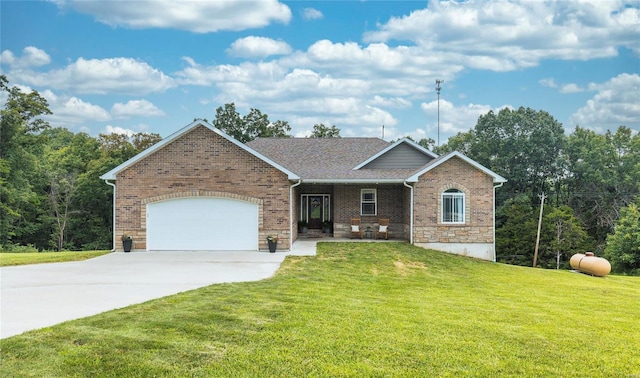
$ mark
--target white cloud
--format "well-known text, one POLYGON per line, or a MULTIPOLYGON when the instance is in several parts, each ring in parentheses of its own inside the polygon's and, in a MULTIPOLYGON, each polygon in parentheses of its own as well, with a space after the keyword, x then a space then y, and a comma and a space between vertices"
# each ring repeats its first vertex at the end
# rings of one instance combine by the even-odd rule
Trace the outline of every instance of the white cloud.
POLYGON ((0 63, 3 64, 12 65, 15 61, 16 59, 14 54, 9 50, 3 50, 0 54, 0 63))
POLYGON ((137 29, 148 28, 165 28, 185 30, 197 33, 206 33, 227 30, 236 31, 267 26, 274 22, 287 24, 291 18, 291 11, 288 6, 275 0, 268 0, 208 1, 152 1, 148 0, 126 1, 94 1, 72 0, 55 0, 61 8, 70 8, 78 12, 89 14, 95 17, 100 22, 113 26, 120 26, 137 29))
POLYGON ((0 55, 0 63, 9 65, 20 68, 38 67, 46 65, 51 62, 50 56, 44 51, 32 46, 28 46, 24 48, 21 56, 17 57, 9 50, 4 50, 0 55))
POLYGON ((173 79, 144 62, 129 58, 89 59, 80 58, 76 61, 61 69, 52 70, 47 72, 19 71, 13 71, 12 75, 19 80, 35 86, 46 86, 56 89, 66 89, 76 91, 80 93, 91 93, 102 94, 111 93, 144 94, 154 92, 161 92, 176 85, 173 79))
POLYGON ((553 78, 547 78, 543 79, 540 79, 538 83, 543 86, 551 88, 556 88, 557 86, 553 78))
POLYGON ((640 10, 635 7, 628 7, 621 1, 542 2, 524 0, 520 1, 472 2, 431 1, 426 9, 417 10, 404 17, 393 17, 387 22, 378 26, 378 30, 364 34, 365 42, 386 42, 390 40, 410 41, 417 46, 442 54, 451 53, 453 63, 464 63, 467 67, 500 71, 513 70, 537 65, 543 59, 583 60, 616 56, 618 46, 625 46, 640 53, 640 10))
POLYGON ((636 74, 628 74, 624 73, 617 76, 602 84, 591 83, 588 90, 595 90, 598 92, 595 96, 588 100, 586 104, 572 115, 570 121, 572 125, 577 125, 597 131, 602 132, 608 129, 613 130, 622 125, 626 126, 637 131, 640 130, 640 103, 639 99, 640 87, 640 75, 636 74))
POLYGON ((143 117, 163 116, 164 112, 159 109, 152 103, 144 99, 140 100, 129 100, 126 104, 120 103, 115 103, 112 107, 111 111, 112 115, 118 118, 143 117))
POLYGON ((70 116, 75 116, 96 121, 105 121, 111 118, 108 112, 100 106, 85 102, 80 99, 75 97, 71 97, 63 103, 61 107, 56 106, 53 110, 56 115, 61 117, 70 116))
POLYGON ((130 129, 125 128, 118 126, 107 125, 104 129, 103 133, 106 134, 110 134, 114 133, 117 134, 121 134, 129 136, 131 136, 136 133, 136 132, 130 129))
POLYGON ((373 105, 394 108, 398 108, 398 109, 411 107, 412 103, 408 100, 400 97, 393 97, 393 98, 376 95, 370 102, 373 105))
POLYGON ((562 86, 559 91, 561 93, 567 94, 568 93, 577 93, 582 92, 585 90, 574 83, 570 83, 562 86))
POLYGON ((303 18, 306 20, 312 20, 321 19, 324 17, 321 11, 318 10, 314 8, 305 8, 303 11, 303 18))
POLYGON ((290 54, 292 50, 290 46, 285 42, 263 37, 250 36, 236 40, 227 51, 232 56, 250 58, 263 58, 272 55, 283 55, 290 54))
POLYGON ((53 114, 43 117, 54 126, 60 126, 72 128, 83 124, 88 123, 107 121, 111 119, 111 115, 103 108, 98 105, 93 104, 76 97, 70 97, 63 95, 57 95, 50 90, 45 90, 40 94, 46 99, 53 114))
POLYGON ((566 94, 583 92, 585 89, 580 87, 578 84, 572 83, 564 84, 560 85, 552 78, 541 79, 538 83, 542 86, 552 88, 558 88, 559 86, 558 92, 561 93, 566 94))

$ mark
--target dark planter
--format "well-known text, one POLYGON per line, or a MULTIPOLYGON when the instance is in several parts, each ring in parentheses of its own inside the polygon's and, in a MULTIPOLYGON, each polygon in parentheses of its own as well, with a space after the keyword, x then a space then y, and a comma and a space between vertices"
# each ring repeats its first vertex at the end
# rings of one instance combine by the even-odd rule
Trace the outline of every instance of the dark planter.
POLYGON ((132 248, 132 242, 134 242, 130 239, 126 240, 123 240, 123 246, 124 252, 130 252, 132 248))
POLYGON ((277 241, 268 240, 268 244, 269 250, 271 253, 275 253, 276 251, 277 245, 277 241))

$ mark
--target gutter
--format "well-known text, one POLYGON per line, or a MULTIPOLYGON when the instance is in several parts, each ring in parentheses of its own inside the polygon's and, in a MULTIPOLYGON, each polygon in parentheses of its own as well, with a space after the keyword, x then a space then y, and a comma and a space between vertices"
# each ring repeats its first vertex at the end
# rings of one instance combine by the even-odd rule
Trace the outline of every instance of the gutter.
MULTIPOLYGON (((378 179, 373 178, 369 179, 305 179, 305 183, 326 184, 398 184, 407 182, 407 179, 378 179)), ((408 182, 416 182, 410 180, 408 182)))
POLYGON ((112 248, 111 252, 115 252, 116 248, 116 185, 113 183, 108 181, 108 179, 104 179, 105 183, 108 185, 113 187, 113 227, 112 248))
POLYGON ((291 251, 293 248, 292 249, 293 243, 293 188, 301 184, 302 180, 298 178, 298 182, 290 186, 290 202, 289 206, 290 224, 290 246, 289 250, 291 251))
POLYGON ((497 185, 493 186, 493 239, 493 261, 495 264, 496 260, 496 218, 496 197, 495 193, 496 193, 495 189, 503 186, 504 182, 501 182, 497 185))
MULTIPOLYGON (((413 244, 413 240, 414 228, 413 224, 414 220, 414 187, 410 185, 405 181, 402 183, 411 190, 410 209, 410 244, 414 245, 413 244)), ((495 235, 494 237, 494 244, 495 242, 495 235)), ((495 253, 494 251, 494 255, 495 257, 495 253)), ((495 246, 494 249, 495 251, 495 246)), ((495 198, 495 194, 494 197, 495 198)), ((495 199, 494 200, 495 203, 495 199)))

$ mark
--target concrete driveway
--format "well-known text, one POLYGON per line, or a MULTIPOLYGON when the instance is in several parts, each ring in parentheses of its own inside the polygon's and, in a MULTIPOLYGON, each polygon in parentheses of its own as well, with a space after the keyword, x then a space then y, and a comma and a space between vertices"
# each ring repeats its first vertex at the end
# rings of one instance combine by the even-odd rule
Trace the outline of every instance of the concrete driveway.
POLYGON ((217 283, 255 281, 271 277, 287 255, 315 255, 315 243, 296 242, 291 252, 270 253, 266 252, 150 252, 112 253, 84 261, 16 266, 0 268, 0 338, 5 338, 31 330, 54 325, 69 320, 76 319, 217 283))

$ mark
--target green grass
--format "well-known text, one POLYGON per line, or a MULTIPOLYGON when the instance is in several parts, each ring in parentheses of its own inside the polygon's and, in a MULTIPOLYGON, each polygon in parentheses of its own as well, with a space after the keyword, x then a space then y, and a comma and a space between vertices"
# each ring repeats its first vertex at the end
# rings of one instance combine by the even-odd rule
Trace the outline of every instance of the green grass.
POLYGON ((640 278, 615 276, 597 278, 571 272, 535 269, 497 264, 426 250, 403 243, 319 243, 318 257, 288 257, 274 278, 258 282, 215 285, 1 340, 1 370, 4 376, 85 376, 292 377, 484 377, 501 376, 560 377, 637 377, 640 372, 640 278))
POLYGON ((6 253, 4 252, 0 253, 0 266, 10 266, 31 264, 48 263, 56 262, 79 261, 84 260, 100 256, 111 252, 109 251, 84 251, 82 252, 52 252, 6 253))

